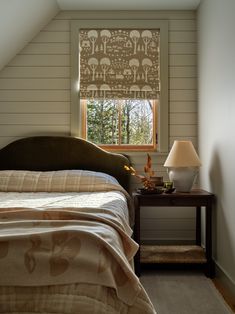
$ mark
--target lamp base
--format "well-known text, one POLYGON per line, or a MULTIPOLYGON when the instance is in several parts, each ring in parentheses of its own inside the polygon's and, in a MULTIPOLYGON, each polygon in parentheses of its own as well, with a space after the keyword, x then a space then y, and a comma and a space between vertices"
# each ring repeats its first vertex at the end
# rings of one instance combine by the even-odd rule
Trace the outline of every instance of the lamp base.
POLYGON ((176 190, 176 192, 190 192, 194 183, 196 177, 198 172, 198 169, 194 167, 179 167, 177 168, 168 168, 168 173, 170 181, 174 182, 173 183, 173 185, 176 190))

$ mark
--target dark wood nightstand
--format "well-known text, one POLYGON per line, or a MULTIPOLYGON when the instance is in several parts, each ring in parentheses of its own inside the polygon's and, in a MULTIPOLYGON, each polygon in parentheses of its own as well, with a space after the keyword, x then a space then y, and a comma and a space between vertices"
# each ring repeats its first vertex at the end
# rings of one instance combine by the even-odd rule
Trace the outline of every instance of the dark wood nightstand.
POLYGON ((215 197, 215 195, 200 189, 195 189, 188 193, 179 193, 175 192, 171 194, 141 194, 134 191, 133 196, 135 211, 134 239, 140 246, 140 247, 135 257, 135 270, 137 275, 140 276, 141 268, 141 263, 194 263, 205 264, 205 274, 211 278, 214 276, 214 263, 212 259, 212 235, 211 224, 212 208, 215 197), (196 207, 196 242, 194 246, 144 246, 140 245, 140 210, 141 206, 149 207, 148 206, 156 207, 160 206, 175 207, 177 206, 182 207, 196 207), (201 246, 201 207, 205 207, 206 216, 205 229, 205 250, 201 246), (165 260, 160 258, 159 252, 164 253, 165 251, 167 257, 165 260), (182 258, 183 254, 187 258, 182 258))

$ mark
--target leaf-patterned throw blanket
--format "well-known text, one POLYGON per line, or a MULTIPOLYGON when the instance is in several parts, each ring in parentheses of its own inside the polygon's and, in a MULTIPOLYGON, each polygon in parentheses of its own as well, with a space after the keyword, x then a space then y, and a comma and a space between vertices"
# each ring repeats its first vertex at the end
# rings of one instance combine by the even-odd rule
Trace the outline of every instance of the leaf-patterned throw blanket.
POLYGON ((88 171, 70 171, 46 172, 42 173, 25 171, 0 171, 0 267, 1 271, 0 286, 39 286, 78 283, 92 283, 114 288, 119 298, 125 303, 131 305, 141 290, 141 286, 131 267, 130 263, 138 248, 137 244, 131 239, 132 230, 129 226, 128 210, 126 198, 126 193, 114 178, 105 174, 88 171))

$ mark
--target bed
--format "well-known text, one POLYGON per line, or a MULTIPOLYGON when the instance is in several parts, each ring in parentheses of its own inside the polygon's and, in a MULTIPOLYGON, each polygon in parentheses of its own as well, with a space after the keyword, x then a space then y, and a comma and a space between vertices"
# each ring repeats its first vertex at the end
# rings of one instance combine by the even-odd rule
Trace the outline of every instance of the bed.
POLYGON ((0 150, 0 289, 0 313, 72 313, 134 313, 155 313, 153 306, 133 269, 133 258, 139 246, 132 240, 132 229, 134 222, 132 203, 128 193, 129 185, 129 175, 123 167, 129 164, 128 158, 122 155, 106 152, 95 145, 80 138, 68 137, 40 136, 20 139, 8 145, 0 150))

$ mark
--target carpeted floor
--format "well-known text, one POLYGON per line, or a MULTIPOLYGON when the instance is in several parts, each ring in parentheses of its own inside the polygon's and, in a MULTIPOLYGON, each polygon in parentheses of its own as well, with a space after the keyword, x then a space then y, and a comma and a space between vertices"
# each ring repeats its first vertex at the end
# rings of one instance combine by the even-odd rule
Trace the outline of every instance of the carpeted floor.
POLYGON ((196 271, 170 270, 143 270, 140 279, 156 309, 157 314, 233 314, 229 306, 225 302, 223 298, 217 290, 211 280, 206 277, 202 272, 196 271))

